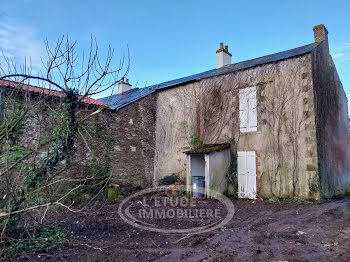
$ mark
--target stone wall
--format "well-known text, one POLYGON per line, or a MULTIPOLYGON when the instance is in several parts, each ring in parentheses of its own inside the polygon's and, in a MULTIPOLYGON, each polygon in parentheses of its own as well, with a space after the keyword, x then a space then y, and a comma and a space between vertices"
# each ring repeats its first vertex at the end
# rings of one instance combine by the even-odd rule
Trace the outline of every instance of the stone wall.
MULTIPOLYGON (((11 136, 6 138, 1 141, 0 160, 0 171, 1 173, 18 161, 19 165, 17 165, 0 177, 0 192, 5 194, 12 191, 11 187, 18 188, 22 185, 24 177, 34 168, 37 168, 41 162, 47 155, 49 148, 47 141, 52 141, 54 132, 58 129, 58 124, 61 123, 60 119, 62 115, 60 108, 61 99, 56 97, 51 97, 39 94, 12 88, 3 88, 3 95, 1 103, 2 110, 1 123, 8 123, 8 121, 15 112, 19 112, 23 116, 18 123, 16 132, 12 132, 11 136)), ((70 168, 68 172, 61 172, 60 175, 65 176, 69 173, 69 177, 81 176, 82 172, 82 168, 70 168)), ((77 149, 76 157, 73 161, 83 158, 88 151, 83 143, 77 149)), ((85 111, 90 112, 97 109, 91 105, 81 104, 79 108, 80 114, 85 111)), ((59 163, 56 170, 52 170, 52 175, 66 166, 65 160, 59 163)), ((54 189, 58 189, 57 185, 54 189)))
POLYGON ((155 110, 156 102, 156 95, 150 95, 125 107, 116 112, 113 111, 107 112, 97 117, 99 122, 103 124, 107 134, 112 137, 113 142, 111 154, 111 165, 112 179, 115 183, 139 185, 145 187, 152 185, 153 180, 154 150, 154 136, 156 112, 155 110))
MULTIPOLYGON (((25 112, 24 116, 21 121, 22 125, 20 131, 16 136, 17 144, 20 145, 21 149, 26 152, 34 150, 36 151, 30 156, 36 158, 38 162, 44 155, 45 157, 48 148, 44 146, 44 147, 38 150, 38 144, 51 136, 59 121, 59 116, 61 99, 56 97, 50 97, 38 94, 34 94, 27 91, 5 88, 3 90, 4 94, 1 105, 3 114, 1 117, 3 120, 12 115, 14 111, 19 111, 23 114, 25 112)), ((84 110, 92 107, 83 104, 79 110, 84 110)), ((5 141, 10 143, 10 139, 5 141)))
MULTIPOLYGON (((121 184, 131 184, 135 186, 139 186, 146 187, 152 184, 153 178, 154 152, 155 109, 156 101, 156 95, 151 95, 117 111, 111 110, 104 110, 99 113, 89 117, 77 137, 75 144, 76 148, 74 161, 82 160, 81 162, 88 160, 93 156, 98 159, 102 159, 106 153, 109 154, 110 162, 111 182, 121 184), (82 139, 81 133, 85 137, 82 139)), ((24 152, 28 152, 34 150, 38 147, 39 142, 51 137, 54 130, 59 122, 60 106, 61 101, 59 98, 39 96, 28 92, 17 92, 13 93, 12 90, 8 90, 4 95, 2 105, 4 113, 11 114, 15 108, 21 105, 26 106, 30 108, 23 122, 23 126, 21 133, 18 137, 18 143, 24 152)), ((78 111, 79 118, 83 119, 98 109, 96 106, 81 104, 78 111)), ((47 155, 48 146, 34 152, 26 162, 32 164, 34 159, 37 164, 41 159, 47 155)), ((82 174, 82 169, 76 167, 69 169, 68 173, 73 176, 82 174)), ((5 163, 0 163, 1 170, 5 169, 5 163)))

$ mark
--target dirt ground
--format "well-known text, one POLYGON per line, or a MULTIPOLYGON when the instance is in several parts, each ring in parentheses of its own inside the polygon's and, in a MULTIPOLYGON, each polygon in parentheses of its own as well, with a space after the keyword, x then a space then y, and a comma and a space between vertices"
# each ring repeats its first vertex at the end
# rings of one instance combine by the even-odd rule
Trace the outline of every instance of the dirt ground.
POLYGON ((124 222, 118 215, 118 203, 105 206, 97 210, 92 210, 87 214, 75 213, 77 214, 67 213, 59 219, 59 225, 69 233, 72 244, 52 251, 48 254, 41 254, 23 261, 164 261, 350 261, 350 197, 321 204, 272 203, 265 201, 240 200, 232 199, 236 209, 234 217, 225 228, 219 229, 206 233, 189 236, 157 233, 138 229, 124 222))

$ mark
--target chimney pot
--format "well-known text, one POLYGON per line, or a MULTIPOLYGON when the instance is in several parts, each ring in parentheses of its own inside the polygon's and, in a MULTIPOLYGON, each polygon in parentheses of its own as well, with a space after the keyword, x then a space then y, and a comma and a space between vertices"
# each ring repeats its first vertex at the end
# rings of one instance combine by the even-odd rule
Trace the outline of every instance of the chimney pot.
POLYGON ((232 63, 232 56, 228 51, 228 46, 227 44, 224 48, 224 45, 222 41, 220 44, 220 49, 216 51, 217 61, 217 68, 220 68, 224 66, 232 63))
POLYGON ((126 79, 126 81, 124 81, 124 77, 122 79, 121 77, 121 81, 118 84, 118 94, 120 94, 124 92, 129 91, 132 87, 130 83, 129 84, 129 79, 126 79))

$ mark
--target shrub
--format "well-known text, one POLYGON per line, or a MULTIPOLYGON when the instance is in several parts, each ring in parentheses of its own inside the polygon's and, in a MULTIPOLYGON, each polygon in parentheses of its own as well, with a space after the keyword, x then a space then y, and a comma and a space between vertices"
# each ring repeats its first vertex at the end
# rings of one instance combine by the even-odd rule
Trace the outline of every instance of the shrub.
POLYGON ((163 177, 163 178, 158 181, 158 183, 160 186, 163 185, 171 185, 175 183, 175 182, 179 182, 181 180, 179 176, 175 174, 171 174, 173 175, 163 177))

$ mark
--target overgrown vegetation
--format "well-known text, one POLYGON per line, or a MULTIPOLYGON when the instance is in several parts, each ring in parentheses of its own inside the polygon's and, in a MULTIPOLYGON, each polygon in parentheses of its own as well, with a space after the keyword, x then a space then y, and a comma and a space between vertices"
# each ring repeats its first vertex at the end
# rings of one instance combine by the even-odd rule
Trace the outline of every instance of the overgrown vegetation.
POLYGON ((228 171, 226 175, 227 178, 229 183, 232 185, 234 192, 233 191, 233 196, 237 196, 238 188, 238 169, 237 156, 237 152, 235 152, 231 151, 231 156, 230 165, 228 171))
POLYGON ((26 66, 18 67, 5 56, 6 67, 0 67, 0 79, 5 86, 2 91, 0 133, 0 186, 3 194, 0 200, 1 205, 0 220, 0 240, 3 246, 1 257, 13 257, 22 253, 26 255, 46 251, 55 245, 68 241, 65 233, 59 228, 45 225, 47 218, 51 216, 51 210, 55 210, 56 214, 63 208, 79 213, 91 202, 106 195, 106 189, 109 183, 110 152, 113 142, 113 137, 99 133, 101 126, 97 127, 89 120, 101 114, 104 105, 89 106, 84 102, 89 96, 110 90, 112 92, 115 85, 122 79, 117 77, 123 66, 123 61, 112 70, 113 49, 109 49, 105 63, 99 60, 96 41, 92 40, 90 52, 87 59, 82 58, 82 64, 77 63, 78 56, 75 47, 76 43, 70 43, 68 37, 62 37, 53 49, 46 43, 49 58, 44 65, 48 71, 38 76, 29 74, 30 70, 26 66), (40 80, 43 86, 47 84, 55 91, 41 89, 44 93, 34 94, 22 85, 30 79, 40 80), (6 87, 6 79, 16 80, 6 87), (47 94, 52 94, 56 98, 52 99, 47 94), (24 71, 18 72, 19 67, 24 71))
POLYGON ((24 230, 20 237, 20 238, 10 240, 4 248, 0 252, 0 258, 10 258, 20 256, 24 256, 32 255, 38 253, 44 253, 62 244, 67 244, 68 240, 67 236, 59 227, 53 227, 37 226, 35 227, 27 227, 25 232, 24 230))
POLYGON ((310 195, 314 194, 319 192, 319 185, 316 183, 313 183, 309 184, 309 191, 310 195))
POLYGON ((192 135, 190 139, 190 148, 192 149, 197 147, 201 145, 202 145, 202 140, 196 135, 192 135))

